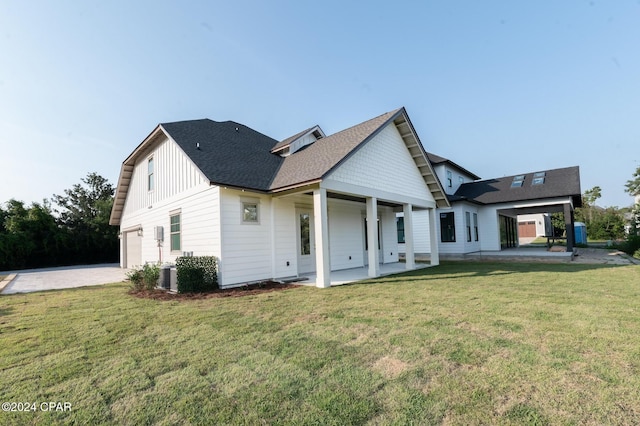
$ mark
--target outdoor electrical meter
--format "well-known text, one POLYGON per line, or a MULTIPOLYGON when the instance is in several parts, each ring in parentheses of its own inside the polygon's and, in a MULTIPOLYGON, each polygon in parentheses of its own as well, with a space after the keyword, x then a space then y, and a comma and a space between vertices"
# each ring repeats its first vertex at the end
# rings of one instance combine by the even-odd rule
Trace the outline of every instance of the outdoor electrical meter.
POLYGON ((159 242, 164 240, 164 236, 163 227, 161 226, 157 226, 155 227, 154 228, 154 239, 158 241, 159 242))

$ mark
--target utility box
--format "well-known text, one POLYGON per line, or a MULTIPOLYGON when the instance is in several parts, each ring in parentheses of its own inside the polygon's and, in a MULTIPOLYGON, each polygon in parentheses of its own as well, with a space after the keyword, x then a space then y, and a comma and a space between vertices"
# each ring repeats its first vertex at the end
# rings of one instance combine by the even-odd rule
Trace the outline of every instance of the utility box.
POLYGON ((576 222, 574 223, 574 227, 575 243, 578 244, 587 244, 587 233, 586 224, 581 222, 576 222))
POLYGON ((162 226, 158 226, 154 227, 154 239, 158 241, 163 241, 164 239, 164 230, 162 226))

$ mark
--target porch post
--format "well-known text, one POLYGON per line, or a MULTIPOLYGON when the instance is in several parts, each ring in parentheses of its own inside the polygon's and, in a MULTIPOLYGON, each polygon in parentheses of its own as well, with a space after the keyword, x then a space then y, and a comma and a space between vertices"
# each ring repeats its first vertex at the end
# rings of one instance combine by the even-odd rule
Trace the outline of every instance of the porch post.
POLYGON ((413 229, 412 204, 403 204, 404 222, 405 251, 405 258, 406 264, 405 266, 407 270, 411 270, 415 268, 414 238, 413 229))
POLYGON ((368 197, 366 200, 366 211, 367 215, 366 219, 367 223, 368 261, 368 277, 375 277, 379 276, 379 264, 378 241, 378 228, 377 199, 374 197, 368 197))
POLYGON ((574 244, 575 231, 574 230, 574 221, 573 210, 571 205, 567 203, 564 206, 564 214, 566 231, 567 243, 567 252, 573 252, 574 244))
POLYGON ((439 265, 439 255, 438 236, 437 231, 438 227, 437 222, 436 207, 428 209, 429 215, 429 224, 430 246, 430 265, 435 266, 439 265))
POLYGON ((315 241, 316 271, 316 286, 320 288, 327 288, 331 286, 330 275, 330 261, 329 244, 328 221, 327 196, 326 189, 320 188, 313 191, 314 213, 315 241))

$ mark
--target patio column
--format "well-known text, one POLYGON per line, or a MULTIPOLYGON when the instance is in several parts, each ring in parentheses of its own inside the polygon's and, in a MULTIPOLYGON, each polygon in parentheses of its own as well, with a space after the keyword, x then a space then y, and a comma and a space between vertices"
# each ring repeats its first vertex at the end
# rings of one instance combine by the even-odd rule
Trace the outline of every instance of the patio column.
POLYGON ((374 197, 367 197, 366 202, 367 239, 368 245, 368 277, 379 277, 378 227, 377 199, 374 197))
POLYGON ((406 263, 405 267, 407 270, 411 270, 415 268, 415 256, 413 226, 412 208, 412 204, 403 204, 404 222, 405 251, 405 259, 406 263))
POLYGON ((436 208, 431 208, 428 210, 429 214, 429 224, 430 246, 430 265, 435 266, 439 265, 439 255, 438 236, 437 231, 438 227, 437 222, 436 208))
POLYGON ((570 204, 564 204, 564 214, 566 231, 567 245, 567 252, 572 252, 574 247, 574 238, 575 236, 573 211, 570 204))
POLYGON ((316 269, 316 286, 320 288, 327 288, 331 286, 330 273, 330 261, 329 244, 328 221, 327 194, 325 188, 320 188, 313 191, 314 213, 315 243, 316 269))

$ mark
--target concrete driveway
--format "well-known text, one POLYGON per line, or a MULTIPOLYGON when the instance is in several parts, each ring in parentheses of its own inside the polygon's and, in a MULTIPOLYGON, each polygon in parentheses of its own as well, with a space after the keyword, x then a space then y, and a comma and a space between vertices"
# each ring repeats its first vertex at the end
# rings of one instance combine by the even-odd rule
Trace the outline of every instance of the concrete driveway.
POLYGON ((109 283, 120 282, 126 279, 126 274, 127 270, 120 268, 118 264, 99 264, 97 265, 75 266, 3 272, 0 275, 7 275, 16 274, 15 278, 0 292, 3 294, 26 293, 31 292, 71 288, 105 284, 109 283))

